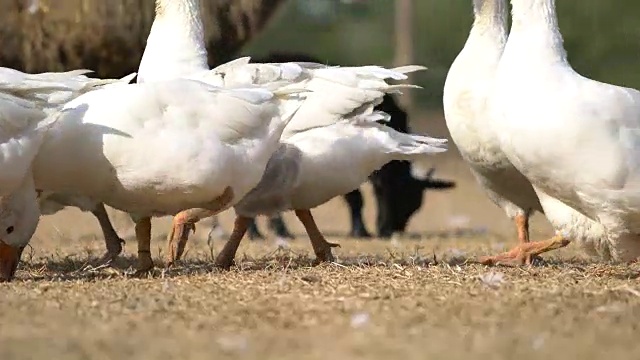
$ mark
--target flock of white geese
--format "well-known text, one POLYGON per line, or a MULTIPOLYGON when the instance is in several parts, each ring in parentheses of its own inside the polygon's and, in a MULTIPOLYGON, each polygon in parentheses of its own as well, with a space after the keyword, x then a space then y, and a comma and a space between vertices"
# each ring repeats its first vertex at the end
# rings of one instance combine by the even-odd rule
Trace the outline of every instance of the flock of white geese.
MULTIPOLYGON (((70 204, 92 212, 108 222, 103 203, 129 213, 134 222, 138 248, 138 271, 145 272, 154 267, 150 252, 151 216, 175 215, 167 241, 169 265, 179 259, 196 221, 232 207, 237 212, 232 235, 215 260, 217 266, 229 268, 251 217, 294 210, 307 232, 319 261, 333 261, 332 248, 316 225, 309 210, 360 186, 370 173, 392 160, 411 160, 446 150, 446 139, 399 133, 380 123, 389 116, 373 109, 385 95, 415 85, 387 83, 426 68, 412 65, 389 69, 379 66, 331 67, 314 63, 250 63, 250 58, 240 58, 209 70, 198 0, 156 0, 156 15, 138 73, 122 79, 93 79, 85 76, 86 70, 57 73, 27 74, 4 68, 0 69, 0 280, 12 279, 23 250, 32 237, 41 215, 70 204)), ((473 0, 475 20, 467 42, 448 72, 444 93, 445 116, 452 138, 483 189, 516 222, 520 244, 509 252, 479 259, 483 264, 527 263, 542 253, 574 242, 605 260, 631 261, 640 256, 640 132, 640 92, 591 80, 576 73, 569 65, 558 26, 554 0, 512 0, 512 25, 509 33, 507 0, 473 0), (553 238, 538 242, 529 240, 528 218, 535 211, 543 212, 557 231, 553 238)), ((113 230, 104 226, 107 262, 121 253, 121 242, 113 230)))

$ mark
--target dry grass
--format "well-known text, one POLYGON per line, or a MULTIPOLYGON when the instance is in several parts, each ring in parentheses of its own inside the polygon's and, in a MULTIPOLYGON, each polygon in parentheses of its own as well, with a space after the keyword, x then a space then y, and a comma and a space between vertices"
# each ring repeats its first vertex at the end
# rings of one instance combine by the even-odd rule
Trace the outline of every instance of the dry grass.
MULTIPOLYGON (((279 247, 273 242, 244 242, 236 268, 229 272, 215 271, 210 264, 211 255, 222 246, 219 242, 211 248, 203 241, 193 241, 183 265, 145 279, 128 278, 125 270, 134 263, 126 257, 117 264, 118 271, 92 269, 88 264, 100 254, 101 244, 90 239, 36 245, 36 252, 18 272, 19 281, 1 285, 0 358, 48 357, 65 359, 182 358, 312 359, 393 358, 501 359, 566 358, 632 358, 640 354, 637 319, 640 314, 640 289, 636 281, 637 267, 594 264, 567 249, 552 255, 545 266, 522 268, 493 268, 460 264, 460 257, 493 252, 502 246, 502 239, 489 237, 447 238, 439 236, 391 241, 367 241, 333 238, 344 246, 337 251, 340 265, 311 266, 307 241, 301 237, 288 248, 279 247)), ((134 244, 129 240, 126 251, 134 251, 134 244)))
MULTIPOLYGON (((43 219, 33 241, 33 253, 19 271, 16 283, 0 284, 0 356, 2 360, 46 357, 64 359, 260 359, 536 359, 631 359, 640 357, 638 320, 640 312, 639 266, 601 265, 584 258, 572 247, 547 255, 545 266, 522 268, 494 268, 461 264, 464 257, 493 253, 513 244, 513 226, 476 186, 466 166, 452 153, 433 158, 440 176, 458 181, 458 187, 450 192, 426 194, 426 204, 412 220, 408 231, 416 236, 395 241, 364 241, 340 238, 348 229, 347 211, 339 198, 313 211, 322 230, 343 247, 335 251, 341 265, 311 266, 310 247, 300 224, 288 213, 285 221, 298 236, 289 249, 279 249, 275 242, 243 242, 236 260, 238 266, 227 273, 214 270, 210 263, 212 256, 223 244, 218 241, 211 250, 206 243, 206 224, 198 228, 182 265, 163 274, 160 270, 147 280, 127 277, 135 252, 132 223, 120 213, 110 213, 118 230, 127 240, 124 258, 116 264, 119 271, 93 270, 88 265, 102 253, 103 245, 96 233, 96 220, 73 209, 43 219), (467 217, 469 227, 489 228, 488 234, 454 233, 449 226, 467 217)), ((161 257, 169 218, 154 221, 155 247, 154 256, 161 257)), ((550 228, 539 215, 533 222, 533 239, 550 235, 550 228)), ((365 213, 368 226, 373 225, 374 211, 370 188, 366 187, 365 213)), ((224 213, 221 218, 228 231, 232 215, 224 213)))

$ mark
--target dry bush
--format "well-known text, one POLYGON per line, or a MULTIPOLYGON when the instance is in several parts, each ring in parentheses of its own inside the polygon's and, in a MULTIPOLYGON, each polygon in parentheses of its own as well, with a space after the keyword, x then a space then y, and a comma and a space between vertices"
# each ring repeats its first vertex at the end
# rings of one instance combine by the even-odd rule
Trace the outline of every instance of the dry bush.
MULTIPOLYGON (((0 26, 0 65, 31 72, 54 71, 77 68, 94 69, 100 77, 122 76, 137 69, 154 16, 154 0, 39 0, 37 10, 33 13, 29 7, 32 0, 5 0, 0 3, 0 13, 4 15, 0 26)), ((260 30, 284 0, 203 0, 203 12, 204 24, 207 31, 207 47, 212 50, 209 55, 210 64, 217 64, 229 58, 254 35, 260 30)))

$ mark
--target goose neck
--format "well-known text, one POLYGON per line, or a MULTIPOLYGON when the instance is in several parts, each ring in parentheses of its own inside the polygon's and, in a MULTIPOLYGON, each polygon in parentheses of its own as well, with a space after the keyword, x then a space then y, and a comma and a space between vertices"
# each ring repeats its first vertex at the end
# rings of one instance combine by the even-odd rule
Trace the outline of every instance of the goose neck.
POLYGON ((538 26, 545 26, 551 28, 558 28, 555 0, 511 0, 512 8, 513 26, 517 27, 537 25, 538 26))
POLYGON ((156 0, 155 5, 155 16, 156 20, 171 19, 192 19, 194 23, 201 23, 200 18, 200 0, 156 0))
POLYGON ((200 8, 200 0, 156 0, 156 15, 147 40, 147 44, 141 61, 138 76, 138 81, 150 81, 176 77, 208 69, 207 52, 205 44, 205 37, 200 8))
POLYGON ((507 37, 507 11, 506 0, 473 0, 474 10, 474 23, 470 34, 470 38, 487 38, 494 42, 498 42, 503 45, 506 41, 507 37))
POLYGON ((556 0, 511 0, 512 8, 512 24, 510 36, 522 43, 528 42, 528 48, 530 53, 536 52, 542 56, 552 57, 564 62, 566 62, 566 53, 563 46, 563 39, 559 29, 555 4, 556 0))
POLYGON ((186 36, 190 39, 204 44, 204 30, 201 17, 200 4, 200 0, 156 0, 156 13, 154 21, 154 28, 163 27, 171 30, 174 34, 186 36))

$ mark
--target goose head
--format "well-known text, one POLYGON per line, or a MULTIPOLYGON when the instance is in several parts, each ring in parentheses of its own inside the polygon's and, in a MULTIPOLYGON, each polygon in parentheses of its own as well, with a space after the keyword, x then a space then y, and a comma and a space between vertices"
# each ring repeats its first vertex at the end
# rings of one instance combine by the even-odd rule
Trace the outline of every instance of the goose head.
POLYGON ((24 182, 14 191, 7 195, 0 197, 0 282, 9 281, 13 278, 23 251, 33 235, 39 222, 40 210, 38 205, 37 194, 31 174, 24 177, 24 182))
POLYGON ((40 213, 36 191, 31 170, 31 165, 44 139, 44 135, 50 126, 58 118, 58 113, 41 121, 37 124, 20 129, 8 126, 5 118, 0 118, 0 162, 0 282, 12 280, 22 252, 35 231, 39 220, 40 213))

